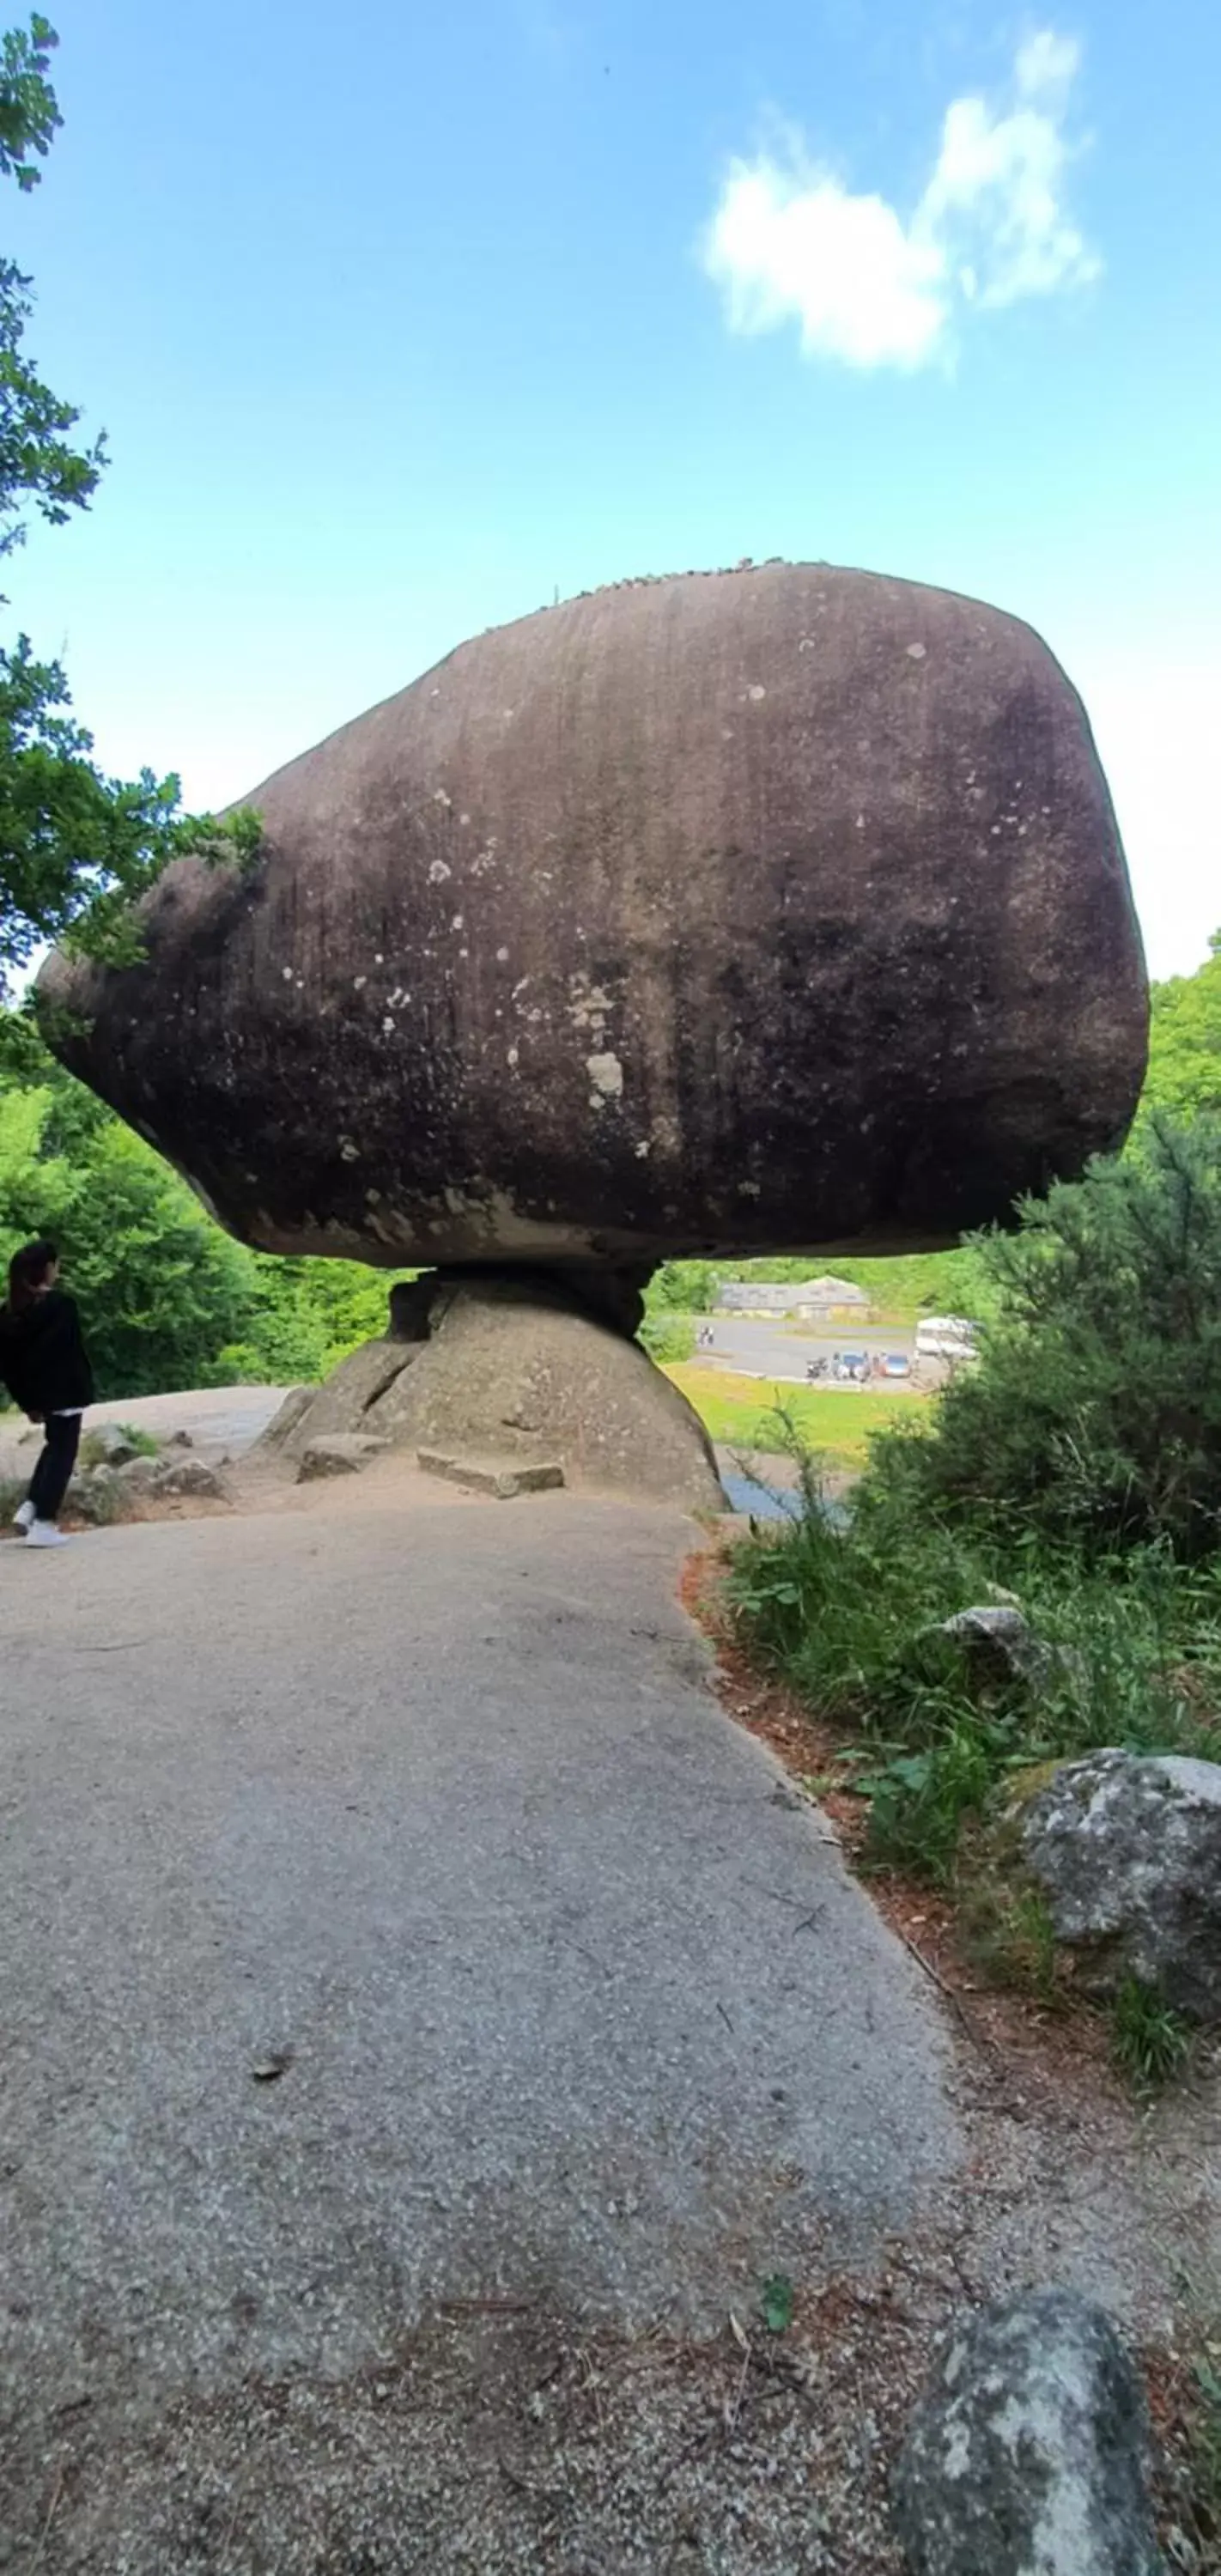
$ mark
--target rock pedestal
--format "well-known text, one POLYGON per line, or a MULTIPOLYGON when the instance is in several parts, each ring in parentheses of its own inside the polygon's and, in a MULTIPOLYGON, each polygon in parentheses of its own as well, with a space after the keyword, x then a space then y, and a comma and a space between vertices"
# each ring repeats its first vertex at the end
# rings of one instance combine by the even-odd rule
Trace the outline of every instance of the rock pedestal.
POLYGON ((577 1305, 561 1282, 490 1273, 478 1278, 441 1272, 422 1279, 395 1300, 396 1329, 413 1337, 379 1339, 352 1353, 306 1403, 294 1396, 282 1422, 273 1423, 267 1440, 297 1461, 358 1436, 411 1452, 457 1452, 529 1466, 559 1462, 565 1481, 707 1512, 724 1508, 719 1474, 710 1444, 694 1411, 637 1344, 577 1305))

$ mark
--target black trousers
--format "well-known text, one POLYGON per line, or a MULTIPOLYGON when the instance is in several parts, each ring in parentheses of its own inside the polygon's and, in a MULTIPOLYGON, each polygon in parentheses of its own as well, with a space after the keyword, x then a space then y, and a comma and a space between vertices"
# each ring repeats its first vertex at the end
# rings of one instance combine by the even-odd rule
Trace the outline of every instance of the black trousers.
POLYGON ((36 1465, 29 1489, 29 1497, 39 1520, 52 1521, 56 1519, 69 1483, 75 1463, 81 1435, 81 1418, 78 1413, 47 1416, 44 1428, 44 1445, 36 1465))

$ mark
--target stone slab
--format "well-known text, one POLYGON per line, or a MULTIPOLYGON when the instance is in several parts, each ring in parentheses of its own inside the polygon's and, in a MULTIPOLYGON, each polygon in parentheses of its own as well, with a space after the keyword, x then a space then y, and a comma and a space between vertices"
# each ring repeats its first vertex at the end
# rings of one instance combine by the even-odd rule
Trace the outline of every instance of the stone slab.
POLYGON ((421 1470, 472 1490, 503 1500, 563 1487, 565 1480, 563 1465, 555 1460, 537 1461, 422 1448, 417 1453, 417 1462, 421 1470))

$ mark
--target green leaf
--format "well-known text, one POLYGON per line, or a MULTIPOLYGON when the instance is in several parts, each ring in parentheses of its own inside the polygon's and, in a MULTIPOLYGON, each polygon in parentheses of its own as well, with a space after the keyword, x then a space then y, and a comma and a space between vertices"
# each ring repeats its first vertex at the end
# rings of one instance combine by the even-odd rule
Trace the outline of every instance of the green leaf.
POLYGON ((763 2283, 760 2296, 760 2312, 767 2330, 774 2334, 785 2333, 792 2323, 795 2307, 795 2291, 793 2283, 786 2275, 778 2273, 768 2276, 763 2283))

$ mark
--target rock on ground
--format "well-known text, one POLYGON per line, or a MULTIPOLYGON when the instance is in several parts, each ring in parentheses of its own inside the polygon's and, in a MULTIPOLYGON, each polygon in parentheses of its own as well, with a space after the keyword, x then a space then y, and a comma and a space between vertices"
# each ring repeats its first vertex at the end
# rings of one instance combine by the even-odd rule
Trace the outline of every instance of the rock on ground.
POLYGON ((85 1443, 89 1464, 120 1468, 135 1460, 139 1453, 124 1429, 120 1424, 105 1422, 85 1433, 85 1443))
POLYGON ((88 1526, 104 1527, 121 1515, 131 1491, 125 1472, 104 1464, 74 1474, 69 1490, 68 1503, 72 1515, 88 1526))
POLYGON ((938 1623, 934 1632, 952 1640, 962 1651, 976 1681, 983 1685, 1020 1682, 1037 1696, 1049 1689, 1057 1679, 1071 1677, 1076 1669, 1068 1652, 1037 1635, 1016 1603, 991 1603, 967 1608, 938 1623))
POLYGON ((1142 2383, 1104 2311, 1069 2291, 1049 2287, 994 2304, 950 2335, 931 2386, 913 2418, 894 2476, 894 2516, 912 2576, 1162 2576, 1147 2481, 1148 2424, 1142 2383))
POLYGON ((308 1441, 302 1450, 297 1481, 306 1482, 324 1477, 357 1473, 385 1450, 387 1443, 382 1439, 357 1433, 347 1433, 308 1441))
POLYGON ((51 960, 40 989, 66 1008, 53 1034, 66 1062, 189 1172, 234 1233, 274 1253, 345 1253, 394 1266, 452 1260, 617 1263, 855 1242, 879 1250, 940 1245, 1121 1138, 1138 1099, 1146 1054, 1146 977, 1115 819, 1080 701, 1042 641, 1017 619, 948 592, 816 564, 774 566, 605 589, 481 637, 250 792, 265 832, 253 873, 181 860, 142 907, 146 958, 126 970, 51 960))
POLYGON ((158 1466, 150 1490, 155 1497, 181 1497, 197 1499, 225 1499, 225 1489, 219 1473, 202 1460, 186 1456, 179 1461, 165 1462, 158 1466))
POLYGON ((1008 1822, 1008 1838, 1016 1827, 1022 1866, 1041 1890, 1057 1939, 1074 1952, 1083 1981, 1108 1994, 1132 1976, 1158 1990, 1169 2004, 1207 2023, 1221 2019, 1221 1766, 1177 1756, 1138 1756, 1110 1748, 1058 1767, 1049 1781, 1018 1801, 1008 1822))
POLYGON ((118 1471, 119 1480, 126 1494, 146 1493, 152 1489, 162 1469, 157 1459, 148 1455, 135 1455, 128 1458, 118 1471))

